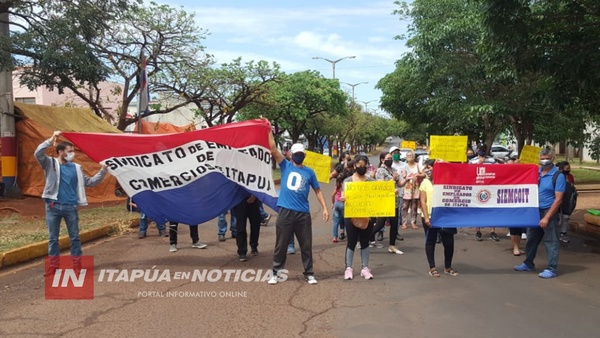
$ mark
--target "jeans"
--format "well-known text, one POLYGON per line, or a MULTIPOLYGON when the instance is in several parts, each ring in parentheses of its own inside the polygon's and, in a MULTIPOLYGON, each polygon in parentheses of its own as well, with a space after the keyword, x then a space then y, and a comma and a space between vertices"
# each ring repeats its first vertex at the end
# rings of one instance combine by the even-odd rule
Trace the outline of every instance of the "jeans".
POLYGON ((344 203, 340 201, 336 201, 334 205, 333 222, 333 237, 338 237, 338 229, 342 229, 343 230, 345 228, 344 223, 344 203))
POLYGON ((402 224, 402 215, 403 201, 403 197, 401 196, 397 196, 396 199, 397 210, 398 220, 397 228, 401 228, 400 227, 402 224))
POLYGON ((369 259, 369 240, 373 232, 374 228, 373 222, 369 221, 368 225, 366 229, 359 229, 352 225, 350 217, 344 219, 347 231, 347 244, 345 258, 345 263, 346 267, 352 267, 354 251, 358 242, 361 246, 361 252, 362 268, 368 267, 369 259))
POLYGON ((78 257, 82 255, 81 244, 78 224, 79 222, 78 209, 77 205, 60 204, 55 202, 46 202, 46 222, 48 230, 48 235, 49 239, 48 244, 48 256, 60 256, 60 250, 58 240, 60 232, 60 223, 64 217, 70 241, 70 250, 71 256, 78 257))
MULTIPOLYGON (((218 235, 225 235, 227 231, 227 227, 226 214, 224 213, 218 216, 218 235)), ((235 215, 233 211, 230 212, 231 222, 230 227, 230 231, 232 235, 236 235, 236 223, 237 223, 235 215)))
MULTIPOLYGON (((140 212, 140 220, 139 231, 144 233, 147 231, 148 225, 148 219, 146 214, 142 212, 140 212)), ((165 230, 165 225, 163 224, 157 224, 158 231, 159 230, 165 230)))
MULTIPOLYGON (((558 233, 558 222, 559 214, 557 213, 549 219, 547 228, 545 229, 538 227, 529 228, 527 234, 527 239, 525 251, 526 251, 526 258, 524 262, 528 267, 533 269, 535 267, 534 262, 537 252, 538 246, 543 240, 546 248, 547 262, 547 269, 555 272, 557 271, 557 267, 559 255, 559 247, 560 245, 558 233)), ((540 218, 543 218, 550 209, 540 209, 540 218)))

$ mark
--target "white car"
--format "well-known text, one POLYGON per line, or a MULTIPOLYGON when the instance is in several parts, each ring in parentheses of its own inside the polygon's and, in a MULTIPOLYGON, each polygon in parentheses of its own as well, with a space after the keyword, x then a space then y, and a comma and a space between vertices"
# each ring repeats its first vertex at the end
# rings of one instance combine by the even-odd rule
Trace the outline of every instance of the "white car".
POLYGON ((413 151, 412 150, 411 148, 401 148, 400 151, 400 159, 404 161, 406 160, 406 155, 409 151, 413 151))
POLYGON ((494 157, 498 158, 503 159, 510 156, 518 156, 518 154, 516 151, 508 149, 508 148, 501 145, 495 144, 493 144, 491 149, 491 153, 494 157))

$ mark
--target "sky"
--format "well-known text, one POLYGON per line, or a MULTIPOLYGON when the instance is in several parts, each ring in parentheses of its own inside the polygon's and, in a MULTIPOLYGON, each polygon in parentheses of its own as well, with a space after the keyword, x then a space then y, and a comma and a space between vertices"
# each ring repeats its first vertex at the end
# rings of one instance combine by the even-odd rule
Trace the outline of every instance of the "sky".
POLYGON ((195 13, 199 28, 208 30, 210 34, 203 42, 207 53, 214 55, 218 63, 228 62, 242 56, 242 61, 261 60, 278 63, 286 73, 308 70, 316 70, 326 77, 332 77, 332 63, 312 57, 321 57, 333 61, 350 56, 356 56, 352 59, 343 59, 335 64, 337 78, 342 83, 340 87, 352 96, 352 87, 344 83, 354 84, 368 82, 354 86, 355 100, 371 111, 383 114, 379 107, 381 92, 374 88, 380 79, 394 70, 396 61, 408 50, 404 41, 393 39, 398 35, 406 33, 408 23, 392 13, 397 7, 392 0, 378 1, 337 0, 269 1, 265 0, 239 1, 222 0, 218 1, 194 0, 161 0, 160 2, 195 13))

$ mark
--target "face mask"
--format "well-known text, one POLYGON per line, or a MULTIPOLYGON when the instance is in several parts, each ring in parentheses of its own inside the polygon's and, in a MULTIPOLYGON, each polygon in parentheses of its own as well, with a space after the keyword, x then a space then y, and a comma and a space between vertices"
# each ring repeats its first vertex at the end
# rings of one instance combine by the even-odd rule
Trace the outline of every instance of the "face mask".
POLYGON ((393 160, 389 159, 390 160, 384 160, 384 165, 388 167, 391 167, 393 163, 393 160))
POLYGON ((553 166, 552 160, 548 159, 542 159, 544 160, 540 160, 539 163, 542 167, 548 167, 553 166))
POLYGON ((71 153, 67 153, 67 155, 63 157, 66 161, 71 162, 74 160, 75 154, 74 152, 69 152, 71 153))
POLYGON ((398 154, 392 154, 393 161, 397 161, 396 162, 400 160, 400 155, 398 154))
POLYGON ((367 167, 357 167, 356 169, 356 173, 360 175, 360 176, 364 176, 365 175, 367 171, 367 167))
POLYGON ((486 154, 486 152, 484 151, 478 151, 477 154, 479 156, 485 156, 486 154))
POLYGON ((467 155, 467 158, 470 160, 476 157, 476 155, 474 154, 469 154, 471 155, 467 155))
POLYGON ((565 174, 569 174, 570 172, 570 170, 564 170, 563 173, 565 174))
POLYGON ((431 178, 432 177, 432 173, 433 173, 432 169, 425 169, 424 172, 426 174, 427 178, 431 178))
POLYGON ((305 158, 305 154, 301 152, 296 153, 292 154, 292 160, 294 163, 299 165, 302 164, 305 158))

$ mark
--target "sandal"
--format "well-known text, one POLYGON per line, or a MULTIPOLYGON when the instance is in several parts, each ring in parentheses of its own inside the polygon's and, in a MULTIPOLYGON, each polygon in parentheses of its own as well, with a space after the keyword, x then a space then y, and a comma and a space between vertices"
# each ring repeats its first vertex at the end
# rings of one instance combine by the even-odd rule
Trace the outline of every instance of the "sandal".
POLYGON ((444 269, 444 273, 449 275, 452 276, 458 276, 459 274, 458 272, 451 268, 447 269, 444 269))
POLYGON ((412 229, 419 229, 417 225, 414 223, 412 223, 411 226, 412 229))
POLYGON ((521 255, 521 251, 519 250, 515 251, 513 251, 513 255, 516 256, 520 256, 521 255))
POLYGON ((401 230, 405 230, 408 229, 407 225, 404 224, 401 226, 401 230))
POLYGON ((430 268, 429 275, 432 277, 436 278, 440 277, 440 275, 436 268, 432 268, 431 270, 430 268))

